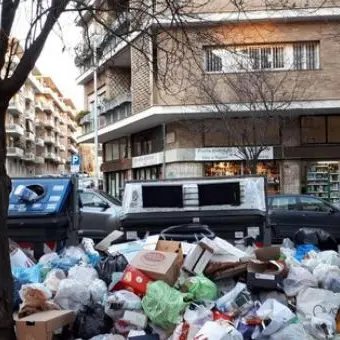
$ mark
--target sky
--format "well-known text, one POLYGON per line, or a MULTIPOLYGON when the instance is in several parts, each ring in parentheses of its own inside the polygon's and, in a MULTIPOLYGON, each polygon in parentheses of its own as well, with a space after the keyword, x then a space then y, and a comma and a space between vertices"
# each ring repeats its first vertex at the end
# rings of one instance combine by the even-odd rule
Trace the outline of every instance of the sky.
MULTIPOLYGON (((74 47, 80 39, 79 29, 75 26, 74 15, 66 13, 61 17, 60 25, 63 29, 55 28, 54 30, 50 35, 47 41, 40 57, 36 65, 42 74, 51 77, 65 97, 68 97, 72 99, 78 110, 83 109, 83 91, 82 86, 78 86, 76 82, 78 71, 74 63, 74 47)), ((26 8, 22 7, 18 13, 13 29, 13 35, 23 43, 27 33, 29 13, 26 8)))

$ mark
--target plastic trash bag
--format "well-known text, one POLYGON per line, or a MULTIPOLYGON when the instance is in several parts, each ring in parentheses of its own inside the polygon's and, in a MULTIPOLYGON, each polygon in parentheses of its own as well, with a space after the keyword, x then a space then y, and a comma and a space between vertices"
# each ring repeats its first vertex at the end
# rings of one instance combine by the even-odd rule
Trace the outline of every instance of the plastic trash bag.
POLYGON ((301 228, 295 233, 294 239, 295 245, 299 245, 308 244, 314 245, 322 251, 327 250, 333 250, 337 252, 338 248, 337 243, 334 237, 330 234, 322 229, 305 228, 301 228))
POLYGON ((59 269, 52 269, 47 275, 44 281, 44 285, 53 293, 51 294, 55 294, 57 291, 61 281, 62 280, 66 279, 66 276, 63 270, 59 269))
POLYGON ((298 246, 297 246, 296 250, 295 255, 296 260, 300 261, 300 262, 306 258, 306 257, 308 258, 309 253, 319 251, 319 250, 315 245, 311 244, 303 244, 298 246))
POLYGON ((302 323, 298 322, 299 323, 291 323, 283 328, 277 332, 271 335, 269 339, 272 340, 309 340, 309 338, 306 333, 304 327, 302 323))
POLYGON ((75 261, 76 261, 76 263, 80 262, 84 263, 88 263, 89 261, 88 257, 84 251, 79 247, 72 246, 68 247, 63 251, 62 256, 63 259, 71 259, 75 261))
POLYGON ((105 282, 99 279, 95 279, 89 286, 90 295, 91 297, 91 301, 95 303, 99 303, 103 302, 105 295, 106 297, 107 291, 107 286, 105 282))
POLYGON ((90 339, 91 340, 113 340, 117 339, 115 337, 115 335, 111 334, 104 334, 102 335, 98 335, 90 339))
POLYGON ((332 273, 340 275, 340 269, 339 267, 321 263, 314 269, 313 274, 319 283, 321 288, 324 288, 324 284, 327 276, 329 273, 332 273))
POLYGON ((128 265, 128 263, 124 255, 120 254, 115 254, 117 255, 110 255, 102 260, 96 268, 97 271, 100 279, 104 281, 107 285, 109 285, 112 279, 112 274, 117 272, 122 273, 128 265))
POLYGON ((96 271, 93 267, 86 266, 82 266, 78 265, 80 266, 75 266, 70 269, 68 274, 68 278, 76 280, 80 282, 84 285, 88 287, 94 280, 98 278, 98 275, 96 271))
POLYGON ((213 312, 209 309, 201 305, 191 304, 192 305, 188 306, 185 312, 183 317, 186 323, 193 326, 193 325, 201 327, 208 321, 213 321, 213 312))
POLYGON ((216 284, 204 276, 202 275, 198 275, 200 276, 196 276, 188 278, 184 283, 184 288, 183 286, 184 291, 190 294, 192 294, 194 302, 195 301, 214 301, 217 299, 218 291, 216 284))
POLYGON ((81 243, 89 259, 91 265, 94 266, 98 265, 100 261, 100 256, 98 252, 94 249, 94 242, 92 239, 88 238, 83 238, 81 243))
POLYGON ((46 254, 42 256, 39 260, 39 264, 44 265, 49 265, 54 261, 59 259, 59 257, 57 253, 53 252, 52 253, 46 254))
POLYGON ((21 282, 39 283, 42 281, 42 277, 41 272, 42 266, 39 264, 36 265, 28 268, 14 268, 12 271, 13 276, 14 276, 21 282))
POLYGON ((300 291, 308 287, 313 287, 318 288, 318 280, 311 274, 309 270, 302 267, 292 267, 289 272, 287 278, 283 280, 283 286, 285 294, 290 297, 296 296, 300 291))
POLYGON ((182 322, 176 327, 173 333, 171 338, 168 340, 192 340, 194 337, 202 327, 200 326, 193 325, 185 322, 182 322))
POLYGON ((237 331, 229 322, 220 320, 221 321, 208 321, 196 335, 193 340, 198 340, 202 339, 207 340, 243 340, 243 337, 240 332, 237 331))
POLYGON ((230 313, 236 315, 243 315, 247 313, 253 305, 253 302, 245 284, 238 282, 232 290, 216 301, 216 307, 220 312, 225 313, 230 313))
POLYGON ((329 339, 333 339, 336 333, 336 327, 335 320, 328 316, 324 316, 321 318, 317 317, 307 318, 303 323, 303 325, 308 334, 312 336, 316 339, 318 340, 329 339))
POLYGON ((281 329, 285 327, 292 320, 296 317, 294 313, 286 306, 280 303, 273 299, 268 299, 259 308, 256 313, 258 317, 264 320, 268 320, 269 322, 264 329, 257 326, 252 336, 253 339, 259 339, 263 337, 273 335, 281 329))
POLYGON ((293 249, 291 250, 295 249, 295 246, 291 239, 287 238, 285 238, 282 243, 282 248, 293 249))
POLYGON ((90 301, 90 292, 87 286, 86 286, 79 281, 71 279, 62 280, 60 284, 54 300, 62 309, 69 310, 76 310, 80 309, 83 305, 87 305, 90 301))
POLYGON ((185 309, 187 305, 184 299, 185 299, 186 295, 169 286, 169 285, 162 281, 158 281, 149 283, 146 294, 142 301, 142 306, 145 313, 154 324, 159 326, 165 329, 171 328, 181 322, 182 313, 185 309))
POLYGON ((49 265, 52 268, 56 269, 60 269, 64 271, 64 272, 68 272, 70 269, 71 268, 78 264, 79 261, 77 259, 71 258, 57 258, 53 260, 52 261, 49 265))
POLYGON ((324 318, 325 314, 326 316, 330 315, 334 319, 336 318, 337 312, 340 306, 340 293, 334 293, 330 291, 323 289, 311 288, 307 288, 299 292, 297 296, 296 305, 297 313, 305 318, 310 317, 324 318))
POLYGON ((80 338, 84 340, 90 339, 98 335, 110 333, 113 326, 113 320, 106 315, 105 316, 104 307, 99 304, 95 304, 90 306, 84 306, 77 314, 76 319, 74 325, 74 334, 76 338, 80 338))
POLYGON ((317 258, 320 264, 321 263, 329 265, 336 266, 340 267, 340 255, 336 252, 332 250, 328 250, 330 251, 323 251, 317 254, 317 258))

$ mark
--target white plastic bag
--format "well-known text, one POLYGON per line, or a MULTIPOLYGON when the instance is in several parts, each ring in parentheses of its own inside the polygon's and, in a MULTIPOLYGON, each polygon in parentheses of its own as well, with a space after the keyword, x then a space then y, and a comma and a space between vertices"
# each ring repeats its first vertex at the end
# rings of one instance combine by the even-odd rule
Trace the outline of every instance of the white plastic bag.
POLYGON ((321 263, 340 267, 340 255, 336 252, 332 250, 329 250, 325 251, 319 252, 317 257, 319 262, 321 262, 321 263))
POLYGON ((259 339, 266 336, 270 336, 274 334, 287 325, 290 321, 296 317, 294 313, 286 306, 280 303, 273 299, 269 299, 264 302, 262 306, 257 310, 256 315, 263 320, 270 319, 270 323, 262 330, 257 326, 252 336, 252 339, 259 339))
POLYGON ((62 309, 71 310, 76 310, 80 309, 83 305, 87 305, 90 301, 90 292, 87 286, 76 280, 70 279, 62 280, 60 284, 54 300, 62 309))
POLYGON ((283 328, 277 332, 271 335, 269 339, 272 340, 308 340, 310 339, 306 333, 302 323, 292 323, 283 328))
POLYGON ((176 328, 173 334, 170 338, 169 340, 193 340, 195 336, 200 330, 202 327, 181 322, 176 328))
POLYGON ((308 269, 301 267, 292 267, 290 270, 288 275, 286 279, 284 279, 283 283, 284 291, 286 295, 291 297, 295 296, 302 290, 308 287, 318 287, 318 282, 316 278, 310 273, 308 269))
POLYGON ((333 319, 335 319, 340 305, 340 293, 334 293, 330 291, 324 289, 312 288, 306 288, 300 292, 297 296, 297 300, 296 304, 297 312, 300 315, 304 318, 310 317, 325 318, 323 317, 331 315, 333 319))
POLYGON ((192 305, 188 307, 187 308, 184 314, 184 319, 189 325, 193 325, 201 327, 208 321, 212 321, 213 319, 213 313, 207 308, 203 306, 199 305, 192 305))
POLYGON ((240 293, 246 290, 247 286, 244 284, 240 282, 238 282, 232 290, 216 301, 216 308, 222 312, 227 312, 229 311, 229 307, 235 300, 240 293))
POLYGON ((315 278, 316 278, 320 285, 320 287, 326 289, 325 284, 327 278, 330 273, 340 276, 340 268, 336 266, 327 264, 320 264, 314 269, 313 274, 315 278))
POLYGON ((102 303, 106 294, 107 294, 107 286, 105 282, 99 279, 95 279, 89 286, 89 289, 91 297, 91 301, 97 303, 102 303))
POLYGON ((80 282, 84 285, 88 287, 94 280, 98 278, 98 274, 96 270, 92 267, 82 266, 74 266, 69 270, 69 274, 67 278, 76 280, 80 282))
POLYGON ((335 335, 336 331, 336 327, 335 320, 330 317, 325 316, 321 318, 316 317, 308 318, 303 324, 305 329, 308 334, 313 336, 315 339, 320 340, 332 339, 335 335))
POLYGON ((67 258, 72 259, 78 262, 87 263, 89 262, 89 260, 86 254, 80 247, 71 246, 67 248, 66 248, 63 253, 62 256, 63 258, 67 258))
POLYGON ((44 285, 54 294, 56 293, 60 284, 61 280, 63 280, 67 277, 66 276, 63 270, 59 269, 52 269, 47 275, 45 281, 44 280, 44 285))
POLYGON ((53 252, 53 253, 46 254, 42 256, 39 260, 39 264, 44 265, 48 265, 52 262, 57 259, 59 259, 59 257, 57 253, 53 252))
POLYGON ((237 331, 229 322, 225 321, 208 321, 196 335, 193 340, 203 340, 201 339, 208 340, 243 340, 243 337, 240 332, 237 331))

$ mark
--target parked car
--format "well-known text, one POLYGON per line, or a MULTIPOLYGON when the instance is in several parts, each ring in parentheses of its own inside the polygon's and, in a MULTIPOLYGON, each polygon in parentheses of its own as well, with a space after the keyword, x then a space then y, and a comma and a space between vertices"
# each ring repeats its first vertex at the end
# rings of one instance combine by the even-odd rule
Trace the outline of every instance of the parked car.
POLYGON ((321 228, 328 232, 336 238, 339 243, 340 239, 340 210, 326 201, 316 197, 305 195, 279 195, 268 197, 268 224, 271 228, 272 232, 272 243, 280 243, 284 238, 289 237, 293 240, 296 231, 303 227, 316 228, 321 228))
POLYGON ((99 241, 115 229, 119 228, 122 205, 119 200, 104 192, 99 190, 89 189, 81 189, 80 192, 81 216, 79 232, 78 233, 80 237, 91 237, 95 242, 99 241))

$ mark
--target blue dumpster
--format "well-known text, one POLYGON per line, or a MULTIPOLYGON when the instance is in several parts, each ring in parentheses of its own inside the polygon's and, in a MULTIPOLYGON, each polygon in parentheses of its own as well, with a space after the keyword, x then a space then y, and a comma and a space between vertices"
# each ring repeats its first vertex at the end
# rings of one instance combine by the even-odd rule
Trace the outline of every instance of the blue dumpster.
POLYGON ((37 259, 43 254, 44 243, 52 242, 56 243, 58 248, 62 247, 66 244, 75 244, 77 241, 77 233, 79 221, 79 204, 77 176, 66 176, 64 177, 40 177, 16 178, 12 179, 12 191, 9 198, 8 221, 8 230, 10 238, 19 243, 28 243, 33 245, 34 254, 37 259))

